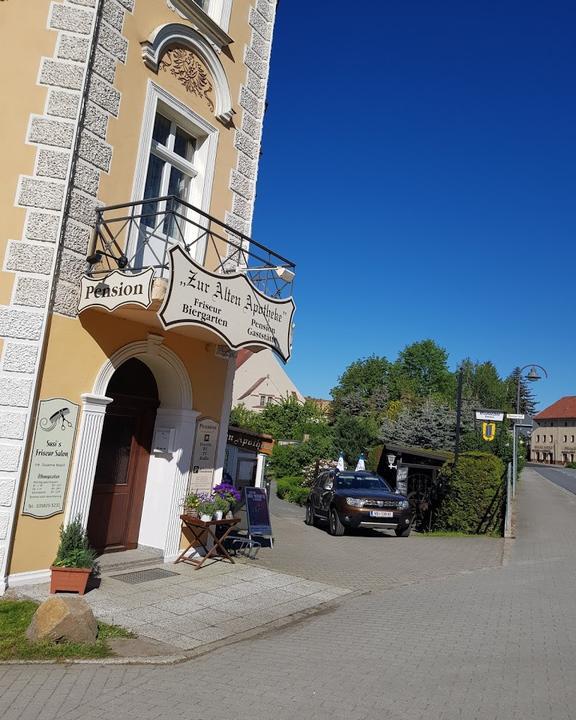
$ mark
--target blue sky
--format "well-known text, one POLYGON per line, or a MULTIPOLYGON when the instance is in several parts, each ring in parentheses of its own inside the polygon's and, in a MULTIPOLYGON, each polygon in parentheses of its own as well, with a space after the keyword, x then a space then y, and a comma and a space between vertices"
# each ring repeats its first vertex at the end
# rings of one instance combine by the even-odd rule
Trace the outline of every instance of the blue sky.
POLYGON ((576 3, 492 0, 470 3, 459 0, 403 0, 356 4, 324 1, 282 0, 277 15, 253 236, 297 263, 294 353, 286 369, 303 393, 325 398, 349 362, 374 353, 393 359, 405 345, 430 336, 449 351, 451 367, 464 357, 493 361, 504 376, 516 365, 534 362, 546 367, 550 378, 533 386, 542 408, 562 395, 576 394, 575 362, 576 96, 574 88, 576 3))

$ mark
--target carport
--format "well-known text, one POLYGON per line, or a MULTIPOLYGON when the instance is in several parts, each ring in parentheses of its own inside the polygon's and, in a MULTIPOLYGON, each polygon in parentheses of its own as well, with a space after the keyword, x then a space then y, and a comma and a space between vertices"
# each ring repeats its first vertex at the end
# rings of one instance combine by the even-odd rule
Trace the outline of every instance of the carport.
POLYGON ((406 495, 411 503, 415 516, 415 524, 429 529, 434 505, 438 496, 439 486, 439 471, 445 463, 453 459, 453 454, 447 451, 433 450, 410 446, 388 443, 382 446, 377 466, 377 471, 387 482, 394 489, 400 493, 406 495))

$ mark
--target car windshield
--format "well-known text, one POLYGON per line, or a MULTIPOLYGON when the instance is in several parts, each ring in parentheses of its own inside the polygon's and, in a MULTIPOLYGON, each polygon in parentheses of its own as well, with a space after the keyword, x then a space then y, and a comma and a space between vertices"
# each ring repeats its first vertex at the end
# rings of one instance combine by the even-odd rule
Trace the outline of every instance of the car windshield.
POLYGON ((341 489, 366 490, 375 490, 390 491, 390 489, 384 480, 379 475, 368 475, 360 473, 356 474, 348 473, 341 473, 336 478, 336 488, 341 489))

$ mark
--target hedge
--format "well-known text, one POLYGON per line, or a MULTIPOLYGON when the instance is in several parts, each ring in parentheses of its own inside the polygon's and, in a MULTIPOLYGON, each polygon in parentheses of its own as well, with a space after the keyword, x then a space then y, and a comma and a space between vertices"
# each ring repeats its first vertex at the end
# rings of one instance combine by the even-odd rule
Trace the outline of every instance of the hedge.
POLYGON ((460 455, 455 470, 449 462, 443 467, 441 475, 443 483, 441 499, 434 516, 434 529, 439 530, 462 532, 472 534, 501 532, 504 512, 504 476, 505 466, 501 459, 489 453, 471 451, 460 455))
POLYGON ((289 502, 304 505, 308 497, 311 488, 302 485, 304 478, 300 476, 288 476, 277 480, 277 496, 289 502))

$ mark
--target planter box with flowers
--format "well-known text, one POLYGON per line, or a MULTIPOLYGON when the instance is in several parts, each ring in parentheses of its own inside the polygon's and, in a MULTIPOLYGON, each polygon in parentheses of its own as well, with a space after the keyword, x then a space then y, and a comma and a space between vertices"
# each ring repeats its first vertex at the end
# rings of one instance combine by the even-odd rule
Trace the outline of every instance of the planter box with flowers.
POLYGON ((183 513, 188 516, 198 518, 203 521, 220 520, 226 517, 233 517, 233 511, 240 501, 241 497, 240 493, 234 486, 224 483, 215 486, 212 493, 199 493, 195 491, 190 492, 184 500, 183 507, 183 513))
POLYGON ((84 595, 88 580, 93 571, 97 570, 96 554, 90 545, 84 528, 79 517, 65 527, 61 525, 60 532, 60 541, 56 557, 51 568, 51 581, 50 592, 53 594, 60 591, 71 591, 84 595))

